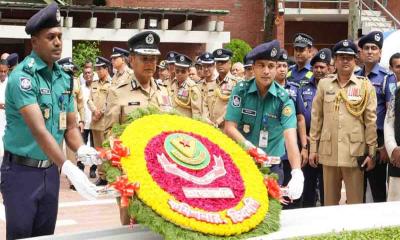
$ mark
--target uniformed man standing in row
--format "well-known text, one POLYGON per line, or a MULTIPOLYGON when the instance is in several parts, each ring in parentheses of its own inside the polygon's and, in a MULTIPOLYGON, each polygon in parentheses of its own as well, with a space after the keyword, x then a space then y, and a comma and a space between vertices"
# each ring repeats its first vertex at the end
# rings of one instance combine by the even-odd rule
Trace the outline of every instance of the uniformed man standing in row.
POLYGON ((189 78, 189 68, 192 63, 191 59, 185 55, 181 54, 176 54, 175 70, 176 76, 175 80, 171 83, 171 95, 173 106, 176 110, 185 116, 192 118, 202 119, 202 98, 201 91, 194 81, 189 78))
POLYGON ((62 50, 62 34, 60 24, 60 14, 57 4, 53 3, 37 13, 28 20, 25 30, 27 34, 31 36, 32 52, 14 70, 10 75, 6 91, 6 109, 7 125, 4 140, 5 152, 1 170, 1 190, 5 208, 6 226, 6 238, 10 240, 54 234, 57 217, 59 189, 60 184, 58 167, 72 182, 79 193, 89 199, 96 195, 95 187, 88 179, 71 161, 66 159, 60 146, 64 139, 69 147, 78 154, 78 158, 87 158, 89 165, 93 160, 97 161, 96 156, 97 152, 93 149, 84 145, 77 124, 72 95, 71 78, 56 62, 60 58, 62 50))
POLYGON ((285 152, 285 146, 288 151, 288 155, 292 171, 291 173, 292 177, 288 185, 288 194, 290 199, 297 199, 301 197, 303 186, 304 177, 300 167, 300 156, 297 144, 296 121, 295 109, 294 104, 285 90, 274 81, 276 73, 276 62, 279 56, 279 42, 276 40, 262 44, 256 47, 248 54, 248 58, 254 61, 253 66, 255 77, 249 81, 242 81, 234 88, 229 101, 225 118, 225 133, 247 149, 253 148, 257 147, 257 151, 261 154, 266 154, 269 156, 282 156, 285 152))
POLYGON ((308 156, 309 152, 309 138, 311 119, 311 115, 312 105, 317 91, 317 87, 320 80, 326 77, 329 71, 329 65, 332 58, 332 54, 329 48, 322 49, 312 58, 310 63, 312 67, 313 76, 308 83, 304 85, 298 90, 296 102, 296 108, 298 111, 297 115, 298 123, 298 132, 301 144, 302 165, 305 178, 303 196, 303 207, 315 207, 317 200, 317 189, 319 190, 320 202, 321 206, 324 206, 323 174, 321 165, 314 162, 309 162, 308 156))
POLYGON ((287 81, 296 83, 299 87, 304 84, 308 82, 312 76, 311 66, 309 63, 311 56, 311 49, 313 45, 313 38, 305 33, 297 33, 294 38, 294 53, 295 65, 291 66, 288 73, 287 77, 287 81))
POLYGON ((253 63, 254 62, 250 59, 248 59, 247 55, 246 55, 243 60, 244 74, 244 80, 252 80, 250 79, 254 78, 253 63))
MULTIPOLYGON (((171 110, 171 104, 167 89, 157 84, 153 78, 156 68, 158 57, 160 53, 158 46, 160 39, 156 33, 151 31, 144 31, 135 35, 128 40, 128 44, 130 53, 129 58, 132 70, 134 71, 133 78, 126 80, 111 88, 107 99, 106 124, 106 130, 109 135, 113 124, 122 124, 126 119, 128 114, 138 108, 144 108, 150 106, 158 107, 163 111, 167 111, 171 110)), ((123 225, 128 225, 130 221, 127 208, 120 208, 120 220, 123 225)))
MULTIPOLYGON (((174 51, 171 51, 167 53, 165 60, 170 76, 170 80, 173 81, 171 80, 175 79, 175 66, 176 56, 178 53, 174 51)), ((170 84, 171 83, 167 84, 170 85, 170 84)))
POLYGON ((373 87, 367 78, 353 74, 357 52, 357 47, 351 40, 344 40, 337 43, 333 48, 337 73, 329 75, 319 81, 316 95, 312 107, 312 111, 310 135, 310 154, 309 161, 315 164, 323 164, 324 200, 324 205, 338 205, 341 197, 342 181, 345 182, 347 204, 362 203, 364 192, 363 186, 364 180, 364 168, 368 171, 374 168, 376 145, 376 95, 373 87))
POLYGON ((230 60, 233 54, 230 50, 224 49, 218 49, 213 52, 213 58, 216 64, 217 68, 218 75, 216 79, 211 78, 211 82, 207 80, 206 87, 204 92, 207 94, 207 98, 203 99, 205 108, 204 109, 204 115, 208 117, 212 124, 222 129, 224 122, 224 118, 226 111, 226 107, 232 90, 238 81, 237 78, 230 74, 231 61, 230 60))
POLYGON ((111 85, 116 85, 125 80, 125 79, 129 79, 132 77, 133 71, 129 68, 127 64, 126 63, 128 55, 129 57, 129 52, 126 50, 121 48, 115 47, 114 47, 112 51, 111 59, 112 65, 116 72, 112 78, 111 83, 111 85))
POLYGON ((381 56, 381 50, 383 43, 383 33, 378 31, 373 31, 360 39, 357 44, 360 48, 360 59, 364 66, 354 74, 367 77, 375 88, 377 100, 377 110, 376 108, 377 119, 376 126, 377 124, 378 148, 377 161, 374 169, 366 173, 365 184, 364 186, 366 190, 367 180, 368 180, 373 198, 374 202, 382 202, 386 201, 386 179, 387 163, 389 159, 384 144, 384 140, 383 127, 386 110, 391 98, 391 93, 390 88, 395 88, 395 81, 392 74, 391 76, 388 71, 379 65, 379 63, 381 56))

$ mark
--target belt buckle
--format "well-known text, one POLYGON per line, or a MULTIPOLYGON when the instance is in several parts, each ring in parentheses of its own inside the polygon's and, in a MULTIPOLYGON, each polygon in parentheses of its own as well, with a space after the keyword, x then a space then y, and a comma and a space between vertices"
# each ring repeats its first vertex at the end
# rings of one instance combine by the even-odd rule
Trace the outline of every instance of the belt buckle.
POLYGON ((41 160, 43 161, 39 161, 38 164, 38 168, 47 168, 49 167, 51 162, 48 160, 41 160))

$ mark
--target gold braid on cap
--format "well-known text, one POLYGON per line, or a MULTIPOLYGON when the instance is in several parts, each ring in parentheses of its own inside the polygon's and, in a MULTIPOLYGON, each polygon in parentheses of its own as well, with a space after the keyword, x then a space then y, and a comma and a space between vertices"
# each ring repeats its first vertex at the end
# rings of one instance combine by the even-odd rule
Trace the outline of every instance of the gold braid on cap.
POLYGON ((367 83, 365 79, 362 84, 361 91, 361 98, 360 100, 352 101, 348 100, 347 93, 346 95, 345 89, 341 89, 337 94, 335 100, 335 111, 339 111, 340 102, 345 102, 345 105, 350 114, 357 117, 361 115, 364 111, 368 102, 369 98, 369 94, 367 91, 367 83))

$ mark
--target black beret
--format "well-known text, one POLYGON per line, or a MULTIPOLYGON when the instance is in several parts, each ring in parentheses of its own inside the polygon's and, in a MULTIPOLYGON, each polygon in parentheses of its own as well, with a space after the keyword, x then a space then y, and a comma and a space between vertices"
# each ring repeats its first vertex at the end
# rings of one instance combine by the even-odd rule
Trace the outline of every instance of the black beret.
POLYGON ((286 50, 284 49, 280 49, 278 61, 283 62, 287 62, 288 60, 288 54, 286 50))
POLYGON ((56 27, 60 27, 61 16, 60 13, 58 6, 54 1, 53 3, 42 9, 31 17, 28 21, 25 28, 25 32, 29 35, 31 35, 36 33, 43 29, 48 28, 56 27))
POLYGON ((294 41, 294 47, 299 47, 304 48, 308 46, 309 47, 311 47, 313 44, 313 38, 310 36, 304 33, 297 33, 294 38, 293 43, 294 41))
POLYGON ((6 59, 7 62, 10 67, 12 67, 18 64, 19 57, 17 53, 11 53, 6 59))
POLYGON ((383 39, 384 41, 383 33, 379 31, 373 31, 368 34, 360 38, 358 42, 358 46, 361 48, 367 43, 371 43, 375 44, 381 49, 383 45, 383 39))
POLYGON ((108 59, 107 59, 103 57, 100 56, 96 57, 96 59, 95 66, 98 67, 102 66, 103 67, 107 67, 112 64, 111 63, 108 59))
POLYGON ((129 51, 132 52, 142 55, 160 55, 160 52, 158 48, 158 45, 160 41, 158 34, 152 31, 145 31, 137 34, 132 37, 128 40, 129 51))
POLYGON ((123 56, 127 56, 125 57, 129 56, 129 51, 126 50, 121 48, 115 47, 113 47, 112 52, 111 58, 119 57, 123 56))
POLYGON ((357 55, 358 49, 356 45, 353 41, 349 40, 343 40, 341 41, 340 41, 334 45, 333 50, 334 55, 339 54, 357 55))
POLYGON ((323 48, 311 59, 310 63, 312 66, 317 62, 323 62, 328 64, 329 65, 331 61, 332 55, 332 54, 331 50, 327 48, 323 48))
POLYGON ((254 60, 252 61, 261 60, 274 60, 274 61, 278 60, 280 48, 280 45, 278 40, 274 40, 269 42, 261 44, 257 46, 248 54, 248 58, 254 60))
POLYGON ((179 54, 175 56, 176 63, 175 61, 175 66, 189 68, 192 63, 192 59, 191 59, 187 56, 183 54, 179 54))
POLYGON ((168 52, 165 58, 166 63, 168 64, 175 63, 176 61, 176 56, 180 53, 178 53, 174 51, 169 51, 171 52, 168 52))
POLYGON ((213 51, 214 62, 215 61, 226 61, 230 60, 230 59, 233 55, 232 51, 231 51, 227 49, 217 49, 213 51))
POLYGON ((199 57, 201 64, 211 64, 215 63, 214 58, 214 57, 211 53, 207 52, 204 52, 204 53, 199 56, 199 57))

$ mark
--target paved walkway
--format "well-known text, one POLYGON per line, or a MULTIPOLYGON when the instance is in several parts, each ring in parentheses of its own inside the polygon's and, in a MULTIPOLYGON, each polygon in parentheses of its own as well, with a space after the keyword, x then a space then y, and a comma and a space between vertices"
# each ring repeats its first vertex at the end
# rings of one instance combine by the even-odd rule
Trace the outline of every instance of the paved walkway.
MULTIPOLYGON (((69 233, 114 228, 120 226, 119 215, 118 209, 115 198, 108 197, 106 198, 101 198, 95 201, 87 201, 81 197, 78 193, 69 189, 69 184, 64 176, 62 177, 60 189, 60 193, 58 217, 55 234, 69 233)), ((3 201, 0 193, 0 240, 5 239, 5 219, 3 201)))

